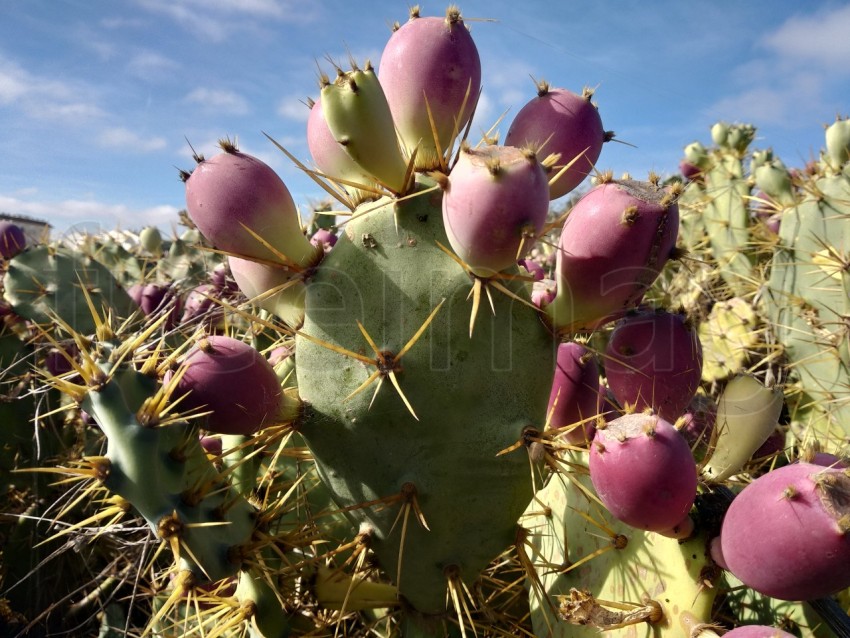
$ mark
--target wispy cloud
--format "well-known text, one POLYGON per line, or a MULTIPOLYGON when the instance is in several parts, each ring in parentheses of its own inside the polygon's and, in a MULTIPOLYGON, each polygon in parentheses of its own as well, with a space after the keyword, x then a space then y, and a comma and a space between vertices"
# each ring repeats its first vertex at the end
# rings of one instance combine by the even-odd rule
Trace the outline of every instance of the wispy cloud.
POLYGON ((299 122, 306 123, 309 117, 310 110, 306 105, 306 99, 301 96, 289 96, 280 100, 277 110, 277 114, 285 119, 299 122))
POLYGON ((847 74, 850 72, 847 62, 850 58, 850 4, 828 11, 820 11, 812 15, 800 15, 790 18, 778 29, 762 38, 761 45, 775 54, 786 64, 792 63, 801 67, 815 65, 821 69, 847 74))
POLYGON ((184 102, 200 107, 206 111, 220 114, 235 115, 244 115, 250 112, 250 106, 247 100, 242 96, 232 91, 224 89, 196 88, 184 97, 184 102))
POLYGON ((98 144, 106 148, 113 148, 132 153, 145 153, 163 150, 167 147, 167 141, 162 137, 148 137, 126 128, 120 127, 105 129, 97 137, 98 144))
POLYGON ((177 221, 179 208, 169 205, 161 205, 137 208, 122 204, 116 204, 89 199, 70 199, 54 201, 0 195, 0 209, 14 214, 21 214, 47 221, 54 225, 58 233, 73 225, 99 226, 110 230, 118 226, 124 228, 139 228, 151 224, 167 227, 177 221))
POLYGON ((834 9, 818 11, 808 15, 798 14, 788 19, 774 30, 764 35, 756 44, 756 50, 763 53, 741 64, 730 74, 740 87, 740 91, 719 100, 706 109, 708 116, 717 119, 748 121, 758 125, 772 125, 786 129, 811 125, 812 120, 829 116, 833 109, 829 87, 834 86, 836 74, 849 74, 846 62, 850 57, 850 5, 834 9))
POLYGON ((17 107, 24 116, 40 119, 71 120, 76 121, 101 117, 105 114, 93 99, 86 100, 80 99, 80 95, 91 95, 91 91, 67 81, 39 75, 26 70, 17 63, 0 55, 0 106, 17 107))
POLYGON ((314 3, 298 3, 293 0, 243 0, 236 2, 229 0, 185 0, 180 3, 175 3, 170 0, 137 0, 138 4, 148 11, 166 16, 196 36, 215 42, 222 42, 235 31, 248 27, 259 27, 269 20, 302 24, 313 22, 318 18, 319 10, 314 3))
POLYGON ((144 80, 153 81, 159 80, 166 73, 170 73, 179 67, 179 64, 173 60, 159 53, 152 51, 142 51, 133 55, 127 63, 127 69, 131 74, 144 80))

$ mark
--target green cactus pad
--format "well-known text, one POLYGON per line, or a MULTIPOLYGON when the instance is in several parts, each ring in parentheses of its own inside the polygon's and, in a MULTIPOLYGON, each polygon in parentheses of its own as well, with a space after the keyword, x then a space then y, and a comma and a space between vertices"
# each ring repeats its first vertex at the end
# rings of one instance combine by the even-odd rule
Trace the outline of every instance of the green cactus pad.
POLYGON ((89 334, 95 332, 96 324, 84 293, 84 288, 97 312, 103 314, 104 309, 111 311, 115 317, 128 318, 137 308, 124 289, 107 268, 91 258, 67 249, 40 245, 32 248, 20 254, 10 261, 4 280, 5 296, 17 314, 46 327, 54 325, 56 315, 78 333, 89 334))
MULTIPOLYGON (((360 211, 345 227, 345 233, 308 283, 305 324, 296 341, 298 387, 308 407, 300 430, 313 453, 319 472, 339 505, 349 508, 352 520, 374 530, 372 548, 409 603, 419 611, 437 615, 446 611, 447 571, 458 567, 463 580, 471 584, 488 562, 514 542, 516 521, 533 495, 528 456, 524 449, 496 456, 520 440, 527 425, 542 430, 554 364, 554 343, 534 309, 493 290, 494 316, 482 305, 472 339, 469 335, 471 277, 436 243, 448 246, 442 223, 440 190, 433 189, 403 202, 384 200, 360 211), (356 322, 360 322, 380 350, 398 354, 441 304, 428 328, 400 359, 396 375, 404 400, 388 378, 374 397, 377 380, 358 393, 354 393, 377 368, 327 347, 341 347, 374 361, 376 355, 356 322), (397 570, 402 529, 406 529, 400 578, 397 570), (407 505, 409 521, 404 526, 400 513, 407 505), (389 502, 367 505, 383 498, 389 502)), ((521 283, 504 282, 519 295, 526 294, 521 283)))
POLYGON ((784 346, 790 375, 799 385, 799 390, 812 399, 823 417, 809 421, 816 429, 814 434, 829 451, 847 442, 850 437, 850 352, 847 318, 850 314, 850 280, 846 265, 850 249, 850 180, 842 176, 820 178, 811 185, 811 196, 783 214, 779 242, 772 263, 766 306, 777 340, 784 346))
MULTIPOLYGON (((546 487, 540 491, 522 524, 531 530, 535 553, 534 562, 542 589, 552 602, 547 601, 536 587, 531 594, 532 620, 536 636, 568 637, 599 636, 602 628, 607 636, 635 638, 671 638, 686 635, 682 615, 687 614, 701 622, 709 621, 715 591, 705 585, 703 570, 708 565, 705 537, 700 535, 683 543, 654 533, 632 528, 616 520, 586 494, 593 491, 587 475, 559 475, 553 475, 546 487), (610 611, 617 612, 628 611, 628 607, 619 609, 609 603, 640 606, 649 598, 660 605, 663 616, 658 622, 641 622, 618 628, 608 628, 592 622, 582 626, 562 619, 563 603, 574 589, 588 594, 610 611)), ((580 465, 583 459, 571 454, 566 460, 580 465)), ((581 620, 581 614, 573 614, 574 622, 581 620)))
POLYGON ((752 306, 743 299, 735 297, 725 301, 716 303, 712 308, 708 317, 699 327, 699 335, 703 350, 703 359, 702 380, 706 382, 718 381, 744 371, 751 354, 759 344, 759 334, 756 330, 757 316, 752 306))

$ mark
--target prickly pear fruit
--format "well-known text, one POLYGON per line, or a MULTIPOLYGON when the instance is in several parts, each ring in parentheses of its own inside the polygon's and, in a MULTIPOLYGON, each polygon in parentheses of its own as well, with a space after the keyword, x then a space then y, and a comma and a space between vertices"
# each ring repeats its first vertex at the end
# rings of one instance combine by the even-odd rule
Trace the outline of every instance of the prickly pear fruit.
POLYGON ((551 168, 551 177, 555 177, 562 168, 574 161, 550 186, 550 199, 556 199, 575 189, 593 169, 600 155, 604 142, 612 136, 605 132, 597 107, 591 102, 593 91, 585 88, 581 95, 559 88, 550 88, 547 82, 540 82, 538 86, 538 95, 525 105, 517 114, 510 127, 505 140, 505 145, 534 148, 542 159, 551 154, 559 154, 559 158, 551 168))
POLYGON ((186 369, 177 386, 174 397, 184 397, 179 405, 185 409, 194 409, 200 412, 209 412, 204 421, 207 430, 222 434, 252 434, 265 425, 273 422, 278 415, 281 403, 281 388, 273 368, 259 352, 248 344, 227 336, 214 335, 202 338, 188 354, 182 364, 186 369))
POLYGON ((273 169, 257 158, 239 151, 233 143, 225 140, 221 144, 224 151, 208 159, 202 159, 186 181, 187 212, 204 237, 217 248, 226 252, 267 261, 305 267, 315 262, 319 254, 317 248, 311 245, 302 232, 299 214, 288 189, 273 169))
POLYGON ((334 138, 357 164, 378 183, 395 193, 401 194, 406 190, 408 177, 407 163, 399 148, 392 115, 381 85, 368 61, 363 69, 355 68, 346 73, 339 69, 335 81, 324 84, 321 90, 321 100, 324 117, 334 138))
POLYGON ((304 297, 305 285, 303 279, 299 278, 296 273, 283 266, 262 263, 229 255, 228 263, 237 285, 243 294, 259 306, 275 314, 287 324, 295 328, 300 327, 304 320, 304 297))
POLYGON ((783 402, 783 393, 778 387, 768 388, 755 378, 747 375, 738 375, 728 382, 719 398, 715 425, 716 437, 710 457, 703 469, 703 474, 706 479, 715 482, 724 480, 740 471, 753 454, 776 429, 783 402))
POLYGON ((10 222, 4 221, 0 223, 0 255, 4 259, 10 259, 14 256, 22 251, 26 246, 26 238, 23 230, 17 225, 10 222))
POLYGON ((836 168, 840 168, 850 160, 850 119, 838 119, 827 128, 825 134, 827 155, 836 168))
POLYGON ((669 534, 686 520, 695 500, 697 488, 697 476, 696 465, 686 441, 670 423, 655 415, 633 413, 614 419, 605 428, 597 430, 590 448, 589 468, 591 480, 599 498, 612 515, 632 527, 669 534))
POLYGON ((627 180, 606 182, 595 187, 580 199, 572 209, 565 221, 557 252, 556 275, 559 294, 547 310, 556 327, 563 332, 592 329, 634 307, 658 275, 673 251, 678 233, 679 211, 672 194, 652 183, 627 180))
POLYGON ((763 594, 785 600, 808 600, 831 595, 850 586, 850 571, 844 567, 850 563, 850 472, 801 462, 781 467, 762 475, 744 488, 735 498, 724 516, 720 537, 720 553, 727 569, 748 586, 763 594))
POLYGON ((618 322, 607 344, 604 365, 608 385, 619 403, 639 411, 651 408, 672 424, 683 414, 699 386, 702 372, 702 349, 698 335, 684 315, 658 310, 631 313, 618 322))
POLYGON ((411 11, 410 20, 393 32, 382 53, 378 74, 402 143, 408 155, 417 150, 415 165, 416 170, 430 170, 443 167, 444 158, 452 143, 463 131, 472 114, 480 90, 481 80, 481 66, 477 49, 457 7, 450 6, 445 17, 420 17, 417 10, 411 11))
POLYGON ((511 266, 534 244, 544 225, 549 206, 548 189, 545 173, 534 153, 507 146, 488 146, 481 149, 464 148, 445 183, 443 201, 443 219, 450 244, 457 255, 478 276, 489 277, 511 266))
POLYGON ((162 248, 162 237, 158 228, 154 226, 148 226, 139 231, 139 242, 142 248, 153 255, 160 255, 162 248))
POLYGON ((554 429, 566 428, 564 437, 566 441, 578 445, 585 445, 593 438, 599 406, 599 369, 593 354, 582 344, 575 342, 561 343, 558 348, 555 372, 547 412, 549 426, 554 429))
POLYGON ((312 104, 307 123, 306 138, 309 151, 316 166, 322 173, 340 181, 342 185, 351 196, 355 205, 370 195, 356 186, 362 186, 368 189, 375 189, 375 179, 358 164, 352 158, 334 137, 327 124, 322 107, 321 97, 312 104))

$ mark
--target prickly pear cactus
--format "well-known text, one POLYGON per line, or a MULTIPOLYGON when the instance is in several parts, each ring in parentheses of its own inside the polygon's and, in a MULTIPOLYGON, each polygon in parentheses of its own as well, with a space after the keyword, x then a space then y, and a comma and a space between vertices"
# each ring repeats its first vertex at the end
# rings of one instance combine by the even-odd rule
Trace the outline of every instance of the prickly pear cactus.
POLYGON ((295 340, 299 390, 306 404, 304 420, 298 427, 313 452, 319 471, 339 503, 364 504, 349 513, 356 522, 372 531, 370 545, 409 603, 422 613, 437 614, 444 612, 447 584, 459 578, 471 584, 491 559, 514 541, 517 520, 533 493, 526 455, 498 455, 521 438, 526 427, 542 424, 554 364, 551 337, 532 308, 501 293, 493 295, 495 314, 481 313, 472 338, 468 337, 470 277, 438 245, 447 243, 441 221, 438 190, 405 202, 379 201, 347 223, 344 235, 308 283, 305 324, 295 340), (400 515, 407 524, 395 524, 400 515))

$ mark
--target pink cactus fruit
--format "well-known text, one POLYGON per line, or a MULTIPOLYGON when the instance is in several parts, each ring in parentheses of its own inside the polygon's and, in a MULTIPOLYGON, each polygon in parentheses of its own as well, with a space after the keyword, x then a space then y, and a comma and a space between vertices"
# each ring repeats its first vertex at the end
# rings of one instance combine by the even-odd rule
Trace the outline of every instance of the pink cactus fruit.
POLYGON ((658 310, 631 313, 619 321, 607 344, 604 365, 609 387, 620 404, 641 411, 651 408, 667 421, 674 422, 682 415, 694 396, 700 382, 702 370, 702 350, 698 335, 684 315, 658 310))
POLYGON ((547 417, 551 428, 564 431, 563 438, 569 443, 586 446, 593 438, 598 414, 599 388, 599 369, 593 354, 585 345, 575 342, 559 343, 553 382, 547 412, 547 417))
POLYGON ((694 503, 697 490, 697 470, 687 442, 671 424, 659 416, 646 413, 631 413, 613 420, 605 427, 597 430, 590 448, 589 468, 591 480, 599 498, 613 516, 632 527, 672 535, 674 529, 684 524, 694 503))
POLYGON ((679 171, 686 181, 693 181, 699 178, 704 173, 699 167, 684 159, 679 162, 679 171))
POLYGON ((553 179, 563 167, 573 162, 550 186, 550 199, 556 199, 575 189, 593 169, 600 155, 604 143, 614 135, 605 132, 597 107, 591 101, 594 92, 585 88, 581 96, 562 88, 552 88, 545 82, 539 82, 538 95, 525 105, 516 115, 505 138, 505 145, 535 148, 542 159, 551 154, 559 154, 559 158, 551 168, 550 174, 553 179))
POLYGON ((533 281, 542 281, 545 277, 545 272, 542 266, 537 262, 532 259, 525 258, 519 260, 517 262, 521 269, 521 273, 523 271, 533 278, 533 281))
POLYGON ((551 279, 544 279, 542 280, 533 282, 532 287, 531 298, 532 304, 541 309, 549 305, 556 298, 557 292, 557 285, 555 281, 551 279))
POLYGON ((21 227, 11 222, 5 221, 0 221, 0 256, 6 260, 10 259, 25 249, 27 243, 25 233, 21 227))
POLYGON ((506 146, 489 146, 481 149, 464 148, 444 185, 443 208, 443 220, 451 246, 460 259, 467 264, 476 276, 489 277, 513 265, 532 247, 543 228, 548 211, 548 187, 544 170, 533 153, 506 146))
POLYGON ((769 461, 779 455, 785 450, 786 436, 784 429, 778 427, 768 437, 765 441, 752 455, 752 461, 757 462, 769 461))
POLYGON ((239 151, 232 143, 225 141, 221 143, 224 151, 208 159, 202 159, 186 181, 187 212, 203 236, 216 248, 226 252, 281 263, 294 263, 304 267, 311 264, 317 259, 317 249, 311 245, 302 232, 299 214, 288 189, 273 169, 257 158, 239 151))
POLYGON ((673 253, 678 233, 679 213, 675 200, 675 193, 649 182, 624 180, 605 182, 592 189, 573 206, 564 224, 557 253, 556 276, 558 295, 554 303, 549 306, 549 313, 557 329, 565 333, 592 329, 620 316, 638 303, 673 253))
POLYGON ((696 394, 691 401, 683 414, 676 423, 677 427, 688 443, 695 458, 699 461, 704 458, 708 450, 716 424, 717 408, 716 402, 710 397, 702 394, 696 394))
POLYGON ((331 230, 320 228, 311 236, 310 241, 314 246, 320 246, 324 252, 330 251, 335 245, 338 239, 337 235, 333 232, 331 230))
POLYGON ((312 103, 307 123, 307 131, 306 136, 309 152, 318 170, 332 179, 338 179, 343 186, 354 198, 355 204, 369 196, 356 186, 363 186, 367 190, 375 188, 375 179, 356 163, 334 137, 327 124, 319 98, 312 103))
POLYGON ((780 629, 774 627, 763 625, 743 625, 723 634, 724 638, 795 638, 794 634, 789 633, 780 629))
POLYGON ((168 316, 164 324, 164 329, 171 329, 177 324, 182 312, 182 303, 179 297, 171 286, 164 284, 150 283, 142 286, 140 291, 133 293, 138 295, 138 304, 145 316, 157 319, 163 314, 167 312, 168 316))
POLYGON ((208 327, 217 327, 224 321, 224 308, 218 303, 220 288, 210 283, 204 283, 195 287, 187 294, 181 318, 181 323, 201 322, 208 327))
POLYGON ((394 31, 381 54, 379 77, 403 146, 408 155, 417 148, 415 167, 418 171, 443 168, 443 156, 449 151, 454 138, 461 136, 474 110, 481 84, 481 68, 478 50, 456 6, 450 6, 445 17, 420 17, 417 9, 411 11, 410 20, 394 31))
POLYGON ((784 466, 762 475, 746 486, 734 499, 724 517, 720 535, 720 555, 728 570, 746 585, 765 595, 784 600, 807 600, 831 595, 850 586, 850 491, 850 472, 802 462, 784 466))
POLYGON ((183 410, 193 409, 202 412, 210 412, 203 421, 205 429, 220 434, 237 434, 250 435, 277 418, 281 402, 281 388, 271 365, 254 347, 228 336, 214 335, 203 338, 187 355, 183 363, 186 369, 173 396, 183 398, 180 405, 183 410))

